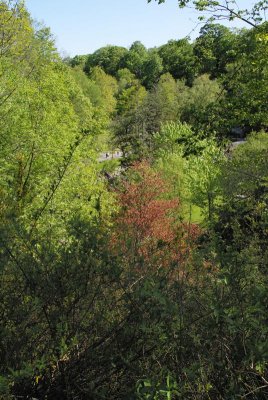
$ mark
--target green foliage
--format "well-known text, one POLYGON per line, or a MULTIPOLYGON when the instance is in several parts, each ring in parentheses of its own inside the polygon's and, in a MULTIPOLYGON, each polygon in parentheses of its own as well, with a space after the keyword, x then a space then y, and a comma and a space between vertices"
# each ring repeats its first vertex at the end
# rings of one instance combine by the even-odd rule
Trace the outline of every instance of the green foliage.
POLYGON ((95 86, 95 93, 93 104, 95 104, 100 108, 104 110, 107 114, 111 114, 115 111, 116 103, 115 95, 116 95, 118 89, 116 79, 113 77, 105 73, 101 68, 102 67, 97 66, 92 69, 89 76, 90 80, 94 82, 95 86))
POLYGON ((163 384, 158 383, 156 384, 151 383, 150 380, 141 380, 137 382, 137 398, 141 400, 146 400, 144 399, 153 400, 157 400, 164 399, 171 400, 175 395, 179 394, 177 389, 178 385, 176 383, 168 373, 166 378, 166 382, 163 384))
POLYGON ((200 31, 200 36, 196 40, 194 44, 194 53, 198 59, 199 69, 200 73, 208 73, 214 78, 226 72, 227 65, 235 60, 237 51, 235 50, 236 40, 237 36, 227 28, 219 24, 206 24, 200 31))
POLYGON ((87 56, 85 55, 77 55, 70 60, 70 65, 73 67, 77 67, 77 66, 82 70, 84 70, 86 61, 87 60, 87 56))
POLYGON ((147 60, 148 54, 147 50, 144 45, 140 42, 136 40, 131 46, 128 53, 125 56, 123 61, 123 65, 124 67, 129 69, 138 79, 141 79, 143 75, 143 66, 144 64, 147 60))
POLYGON ((221 190, 220 182, 221 168, 224 158, 222 151, 213 140, 202 139, 192 131, 189 125, 182 123, 170 123, 162 126, 160 132, 154 135, 154 139, 158 168, 164 171, 166 179, 170 182, 175 193, 180 196, 184 210, 186 219, 192 221, 199 221, 205 219, 211 220, 215 211, 215 202, 219 197, 221 190), (203 218, 199 215, 199 209, 203 215, 203 218))
POLYGON ((89 55, 85 63, 85 71, 90 74, 93 68, 98 66, 102 68, 106 74, 114 76, 116 75, 117 71, 122 65, 122 61, 124 57, 127 53, 127 49, 123 47, 108 45, 110 46, 103 47, 99 49, 95 52, 93 54, 89 55))
POLYGON ((144 129, 147 131, 150 136, 155 132, 159 131, 162 123, 173 121, 177 119, 178 111, 179 107, 178 104, 177 93, 177 89, 176 82, 170 74, 163 74, 160 78, 158 83, 149 91, 146 97, 142 108, 140 117, 143 122, 144 129))
POLYGON ((240 40, 240 51, 237 55, 237 59, 235 63, 229 66, 228 71, 224 79, 224 84, 227 90, 226 100, 222 105, 224 109, 226 118, 221 125, 226 126, 242 126, 249 130, 254 130, 258 131, 262 129, 267 129, 268 124, 266 108, 267 100, 267 77, 268 65, 267 44, 266 39, 268 26, 267 23, 254 30, 242 34, 240 40))
POLYGON ((224 157, 223 151, 217 145, 213 140, 206 140, 202 142, 203 150, 199 156, 193 156, 188 159, 188 169, 187 173, 189 192, 190 190, 190 196, 192 203, 200 207, 205 215, 210 223, 212 221, 215 211, 215 203, 219 198, 221 191, 220 179, 221 175, 221 164, 223 163, 224 157))
POLYGON ((175 79, 186 79, 187 83, 191 84, 195 74, 195 68, 196 60, 193 51, 193 47, 190 43, 188 39, 182 39, 176 41, 172 40, 158 49, 159 54, 163 61, 163 67, 165 73, 169 72, 175 79))
POLYGON ((163 69, 162 60, 156 51, 150 51, 146 60, 143 65, 143 77, 142 82, 146 88, 151 88, 159 79, 163 69))
POLYGON ((179 122, 179 123, 170 122, 162 125, 160 132, 154 134, 154 139, 155 147, 157 152, 166 156, 170 154, 178 153, 184 155, 190 147, 193 151, 194 145, 194 140, 198 140, 194 136, 191 127, 184 123, 179 122))
POLYGON ((192 87, 188 91, 187 96, 181 106, 181 119, 192 125, 194 129, 198 132, 208 128, 208 127, 215 116, 214 114, 213 116, 214 108, 216 108, 218 112, 218 105, 221 99, 224 99, 225 91, 217 80, 211 80, 207 74, 203 74, 205 75, 201 75, 194 80, 192 87))
MULTIPOLYGON (((1 6, 5 11, 1 13, 3 33, 12 32, 12 41, 7 44, 7 51, 0 57, 2 100, 0 107, 1 121, 1 144, 0 157, 1 161, 0 202, 0 257, 1 273, 0 277, 1 319, 1 390, 8 394, 9 389, 15 396, 28 395, 29 391, 40 390, 40 381, 50 368, 57 369, 58 362, 66 357, 75 345, 76 331, 73 316, 70 320, 70 309, 74 311, 80 297, 76 286, 86 270, 91 274, 93 262, 89 250, 87 265, 77 261, 78 248, 83 245, 78 240, 78 227, 94 225, 103 218, 103 233, 109 224, 113 200, 99 176, 100 168, 96 160, 95 137, 102 123, 95 114, 90 100, 75 82, 68 67, 61 62, 56 52, 48 30, 44 29, 34 32, 28 15, 20 3, 9 9, 3 1, 1 6)), ((78 308, 86 310, 85 297, 78 308)), ((83 289, 85 294, 88 284, 87 280, 83 289)))
MULTIPOLYGON (((187 40, 172 41, 156 49, 148 50, 138 41, 129 50, 115 46, 107 46, 88 56, 78 56, 66 63, 61 62, 49 30, 43 27, 34 27, 22 2, 0 1, 0 23, 2 31, 0 62, 0 358, 0 398, 81 399, 181 399, 185 400, 236 399, 264 400, 268 397, 267 376, 268 351, 267 342, 268 189, 267 88, 267 23, 252 30, 233 33, 218 25, 206 25, 193 45, 187 40), (223 150, 210 133, 229 135, 236 126, 246 132, 255 128, 259 132, 248 136, 244 144, 223 150), (123 159, 98 162, 102 150, 111 150, 114 145, 124 150, 123 159), (201 226, 192 223, 202 211, 201 226), (129 168, 133 160, 148 159, 129 168), (86 60, 87 75, 82 71, 86 60)), ((234 2, 196 1, 194 6, 201 11, 226 11, 230 17, 246 18, 247 13, 234 14, 234 2)), ((255 4, 253 19, 258 23, 259 14, 267 5, 266 0, 255 4)), ((179 1, 181 8, 192 2, 179 1)))
POLYGON ((245 142, 233 150, 231 158, 227 162, 224 169, 225 179, 224 187, 226 192, 226 196, 233 198, 239 195, 247 197, 251 196, 255 197, 259 188, 261 194, 261 186, 264 192, 265 191, 266 181, 266 177, 268 169, 267 158, 268 140, 267 133, 261 132, 261 133, 249 135, 245 142))
POLYGON ((127 163, 129 159, 135 159, 140 157, 146 148, 146 138, 142 118, 140 118, 141 111, 146 97, 146 90, 128 69, 124 69, 119 71, 118 75, 119 79, 118 86, 119 84, 119 91, 117 95, 117 116, 114 121, 113 127, 114 133, 114 140, 116 147, 121 148, 124 154, 124 158, 127 163))

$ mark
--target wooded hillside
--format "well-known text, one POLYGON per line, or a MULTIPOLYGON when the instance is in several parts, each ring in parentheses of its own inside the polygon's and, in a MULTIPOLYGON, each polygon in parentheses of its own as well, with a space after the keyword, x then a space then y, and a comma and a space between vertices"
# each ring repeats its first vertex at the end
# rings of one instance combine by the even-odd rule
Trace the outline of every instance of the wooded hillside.
MULTIPOLYGON (((252 22, 247 29, 232 30, 214 20, 204 24, 196 40, 182 38, 148 50, 141 42, 135 42, 128 48, 112 45, 101 48, 94 53, 61 60, 49 29, 33 22, 22 1, 0 0, 0 338, 0 399, 76 400, 148 399, 219 400, 235 399, 264 400, 268 398, 267 360, 268 356, 267 291, 268 246, 268 24, 261 19, 261 11, 267 8, 266 0, 255 5, 255 14, 243 13, 239 16, 252 22), (118 151, 119 158, 107 156, 118 151)), ((195 4, 202 11, 218 2, 199 2, 195 4)), ((180 1, 182 7, 190 2, 180 1)))

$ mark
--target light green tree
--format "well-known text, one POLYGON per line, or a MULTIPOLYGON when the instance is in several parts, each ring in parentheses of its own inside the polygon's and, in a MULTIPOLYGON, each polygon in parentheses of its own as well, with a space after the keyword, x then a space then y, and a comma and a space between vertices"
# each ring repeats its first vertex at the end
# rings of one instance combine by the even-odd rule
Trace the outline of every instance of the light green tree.
POLYGON ((4 38, 12 36, 12 40, 6 44, 6 50, 0 55, 0 90, 2 98, 0 105, 0 271, 1 356, 3 361, 0 367, 0 374, 11 380, 6 389, 13 387, 15 382, 30 376, 33 382, 37 370, 53 366, 62 356, 67 347, 75 341, 76 329, 73 324, 78 318, 77 309, 88 309, 84 302, 90 304, 88 287, 88 281, 92 265, 99 265, 89 249, 83 262, 77 260, 77 254, 83 246, 84 236, 89 237, 93 228, 99 233, 108 230, 114 203, 112 195, 107 191, 105 183, 100 177, 100 167, 97 161, 96 138, 101 123, 89 99, 77 84, 69 67, 60 60, 48 30, 43 28, 36 31, 32 27, 30 18, 21 3, 1 2, 1 30, 4 38), (75 308, 80 297, 78 287, 84 279, 84 296, 79 307, 75 308), (71 308, 74 313, 71 322, 70 315, 71 308))
POLYGON ((142 82, 147 89, 148 89, 152 87, 157 83, 160 77, 163 70, 163 67, 162 60, 158 54, 156 50, 151 50, 148 52, 148 56, 146 60, 143 65, 143 73, 142 82))
POLYGON ((225 156, 221 148, 211 139, 207 139, 203 141, 204 149, 198 156, 192 155, 188 160, 186 173, 189 192, 189 198, 193 204, 201 208, 205 219, 210 223, 212 222, 215 215, 215 207, 221 196, 221 183, 220 179, 222 171, 222 165, 225 156))
POLYGON ((117 82, 115 78, 107 74, 98 66, 93 68, 92 69, 89 78, 96 84, 99 90, 99 94, 98 99, 96 103, 99 107, 104 109, 108 114, 112 114, 115 110, 116 104, 116 99, 115 97, 117 93, 118 89, 117 82))
POLYGON ((181 108, 181 119, 192 125, 196 129, 200 130, 206 125, 210 123, 211 114, 214 106, 219 104, 220 100, 224 99, 225 91, 219 82, 215 80, 210 79, 208 75, 204 74, 205 75, 201 75, 194 80, 192 87, 188 89, 187 98, 185 95, 181 108))

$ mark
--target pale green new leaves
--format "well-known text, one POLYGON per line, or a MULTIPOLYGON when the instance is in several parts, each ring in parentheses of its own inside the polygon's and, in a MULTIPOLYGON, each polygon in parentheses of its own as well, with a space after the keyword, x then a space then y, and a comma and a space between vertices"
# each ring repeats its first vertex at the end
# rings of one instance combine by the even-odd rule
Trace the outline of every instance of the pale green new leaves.
MULTIPOLYGON (((22 230, 36 237, 44 236, 52 242, 65 236, 69 221, 75 217, 89 221, 98 218, 100 212, 105 220, 113 207, 111 197, 106 190, 104 183, 99 177, 100 168, 97 159, 98 155, 95 149, 96 136, 102 124, 90 102, 76 83, 70 73, 67 66, 62 63, 56 53, 48 31, 44 29, 34 33, 27 13, 21 7, 20 12, 14 13, 6 7, 9 18, 3 18, 3 12, 1 18, 3 32, 8 33, 10 29, 14 39, 5 47, 7 51, 0 53, 0 137, 1 142, 0 155, 1 174, 0 189, 1 199, 0 218, 4 226, 6 217, 9 221, 9 227, 20 225, 22 230), (21 29, 14 29, 18 25, 21 29)), ((1 1, 0 6, 5 7, 1 1)))
POLYGON ((185 143, 192 137, 193 133, 189 125, 182 123, 180 121, 176 123, 172 122, 162 125, 160 132, 154 133, 154 140, 155 146, 159 155, 165 155, 177 153, 182 155, 184 151, 184 147, 183 143, 185 143))
POLYGON ((213 217, 214 209, 216 202, 220 200, 221 191, 220 178, 222 171, 222 166, 225 156, 222 150, 213 139, 207 139, 201 140, 194 134, 189 125, 180 123, 170 123, 163 125, 159 133, 154 134, 157 159, 156 165, 171 184, 174 194, 178 196, 182 201, 184 209, 188 213, 188 207, 192 205, 200 208, 203 214, 208 216, 209 222, 213 217), (188 153, 189 147, 193 153, 188 153), (187 158, 184 154, 188 154, 187 158))
POLYGON ((225 156, 223 152, 212 139, 207 139, 203 141, 204 143, 204 149, 199 156, 189 156, 186 174, 187 180, 187 185, 189 189, 189 193, 192 203, 201 208, 204 214, 208 216, 210 222, 213 218, 215 203, 220 200, 220 191, 221 187, 220 182, 220 178, 222 170, 222 164, 225 158, 225 156))

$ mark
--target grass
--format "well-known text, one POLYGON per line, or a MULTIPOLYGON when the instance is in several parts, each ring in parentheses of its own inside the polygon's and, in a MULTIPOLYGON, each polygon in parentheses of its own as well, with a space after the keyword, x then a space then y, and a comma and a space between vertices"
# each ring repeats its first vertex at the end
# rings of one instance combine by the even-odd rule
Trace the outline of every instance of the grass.
POLYGON ((204 221, 204 218, 202 214, 202 210, 201 208, 190 203, 185 202, 183 206, 183 214, 184 220, 188 222, 200 224, 201 223, 204 221))

